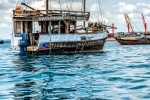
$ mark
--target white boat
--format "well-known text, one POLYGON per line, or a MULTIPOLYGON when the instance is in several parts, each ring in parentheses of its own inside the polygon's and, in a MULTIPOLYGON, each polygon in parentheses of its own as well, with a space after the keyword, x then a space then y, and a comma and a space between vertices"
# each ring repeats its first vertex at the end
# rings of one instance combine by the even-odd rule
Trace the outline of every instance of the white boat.
MULTIPOLYGON (((88 26, 85 26, 85 22, 89 21, 90 16, 90 12, 80 11, 57 10, 49 10, 48 7, 48 0, 46 0, 46 10, 37 10, 31 7, 24 3, 21 4, 31 9, 29 10, 24 10, 21 6, 17 6, 15 10, 13 10, 13 15, 14 31, 12 35, 11 44, 11 49, 14 50, 20 50, 20 54, 39 54, 37 55, 44 54, 53 54, 72 53, 93 52, 100 52, 103 48, 106 41, 107 34, 106 29, 107 26, 99 22, 93 24, 93 23, 88 24, 88 26), (34 23, 37 22, 41 29, 40 31, 32 31, 35 30, 34 23), (80 23, 82 20, 83 24, 84 25, 77 26, 77 24, 80 20, 80 23)), ((84 1, 84 9, 85 7, 85 0, 84 1)))

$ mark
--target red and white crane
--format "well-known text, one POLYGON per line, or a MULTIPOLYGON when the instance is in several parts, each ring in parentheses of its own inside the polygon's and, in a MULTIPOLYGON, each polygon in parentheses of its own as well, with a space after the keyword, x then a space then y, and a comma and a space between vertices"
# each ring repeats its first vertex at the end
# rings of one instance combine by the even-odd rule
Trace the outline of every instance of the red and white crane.
POLYGON ((128 35, 130 32, 130 23, 129 25, 130 21, 128 19, 127 14, 124 14, 125 19, 128 30, 128 35))
POLYGON ((143 21, 144 29, 144 33, 146 34, 147 29, 147 25, 145 21, 145 19, 143 13, 141 13, 143 21))
POLYGON ((126 14, 124 14, 125 19, 128 30, 128 33, 129 35, 132 30, 132 32, 134 32, 133 27, 131 24, 129 16, 126 14), (130 32, 130 28, 131 30, 130 32))

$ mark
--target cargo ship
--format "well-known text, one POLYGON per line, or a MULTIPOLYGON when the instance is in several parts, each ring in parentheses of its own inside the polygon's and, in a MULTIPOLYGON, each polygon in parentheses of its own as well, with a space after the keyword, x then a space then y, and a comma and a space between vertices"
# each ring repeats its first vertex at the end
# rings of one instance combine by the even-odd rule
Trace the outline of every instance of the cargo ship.
POLYGON ((113 26, 107 27, 107 32, 108 30, 107 35, 107 42, 116 42, 116 39, 114 38, 115 30, 116 29, 118 28, 114 26, 114 23, 112 23, 112 25, 113 26))

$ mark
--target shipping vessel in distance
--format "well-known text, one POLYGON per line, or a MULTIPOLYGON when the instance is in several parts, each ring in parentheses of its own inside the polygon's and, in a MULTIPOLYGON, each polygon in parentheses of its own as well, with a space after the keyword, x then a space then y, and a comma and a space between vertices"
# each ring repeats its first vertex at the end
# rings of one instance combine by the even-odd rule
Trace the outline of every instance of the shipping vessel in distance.
POLYGON ((112 26, 107 28, 107 32, 108 30, 107 35, 107 42, 116 42, 116 41, 115 37, 114 39, 115 29, 117 29, 114 24, 113 22, 112 25, 112 26))
POLYGON ((46 0, 46 10, 37 10, 34 8, 30 6, 25 3, 21 3, 21 5, 25 6, 31 10, 24 10, 21 6, 17 6, 15 10, 13 10, 13 14, 14 32, 12 35, 11 44, 11 49, 14 50, 20 50, 20 54, 35 54, 39 55, 44 54, 61 54, 65 53, 66 54, 73 53, 94 52, 100 52, 103 48, 107 38, 107 27, 112 27, 110 26, 104 25, 104 24, 100 22, 95 22, 97 23, 90 22, 86 27, 86 22, 89 20, 90 16, 90 12, 86 12, 85 9, 86 0, 83 0, 83 11, 63 10, 49 10, 49 2, 50 1, 46 0), (36 31, 35 28, 35 23, 39 23, 38 24, 40 28, 40 31, 36 31), (83 22, 83 25, 78 25, 78 22, 83 22))
POLYGON ((147 31, 147 25, 145 21, 145 19, 142 13, 141 13, 143 21, 144 27, 144 32, 135 32, 133 29, 133 27, 130 20, 131 20, 127 14, 124 14, 128 30, 128 33, 122 33, 122 32, 115 34, 115 39, 122 45, 131 45, 146 44, 150 44, 150 32, 147 31), (130 31, 131 28, 131 33, 130 31))
POLYGON ((4 44, 4 40, 1 40, 0 38, 0 44, 4 44))

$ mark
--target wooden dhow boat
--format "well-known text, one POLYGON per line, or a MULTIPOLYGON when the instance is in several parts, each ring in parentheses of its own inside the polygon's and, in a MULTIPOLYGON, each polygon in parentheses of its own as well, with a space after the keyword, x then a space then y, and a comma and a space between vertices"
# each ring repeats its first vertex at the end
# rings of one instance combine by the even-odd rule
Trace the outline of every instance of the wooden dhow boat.
POLYGON ((131 20, 127 14, 123 15, 125 16, 126 22, 128 29, 128 33, 120 32, 115 34, 115 39, 122 45, 135 45, 146 44, 150 44, 150 32, 147 32, 146 29, 147 26, 144 18, 143 14, 141 14, 142 16, 144 27, 144 31, 146 32, 134 32, 133 27, 131 24, 130 20, 131 20), (130 27, 132 30, 132 32, 130 32, 130 27))
POLYGON ((85 22, 89 20, 90 16, 90 12, 85 12, 85 1, 87 0, 83 0, 84 4, 83 5, 84 11, 79 11, 59 10, 49 10, 48 6, 49 2, 50 1, 46 0, 46 10, 37 10, 30 6, 24 3, 20 3, 23 5, 31 9, 32 10, 24 10, 21 6, 17 6, 15 10, 13 10, 13 15, 14 31, 12 35, 11 44, 11 49, 14 50, 20 50, 20 54, 38 54, 36 55, 45 54, 60 54, 67 53, 65 54, 73 53, 94 52, 98 52, 103 49, 104 45, 106 41, 107 33, 106 28, 107 30, 107 25, 103 25, 103 24, 99 22, 95 23, 88 23, 88 26, 86 26, 85 22), (38 24, 40 28, 40 31, 35 31, 35 23, 39 23, 38 24), (81 21, 79 22, 83 21, 83 25, 77 25, 77 22, 81 21))
MULTIPOLYGON (((124 37, 119 36, 114 38, 122 45, 135 45, 146 44, 150 44, 150 36, 146 36, 146 37, 145 39, 145 35, 142 35, 138 36, 137 35, 133 36, 129 37, 130 36, 124 37)), ((136 33, 135 32, 135 34, 136 34, 136 33)))

